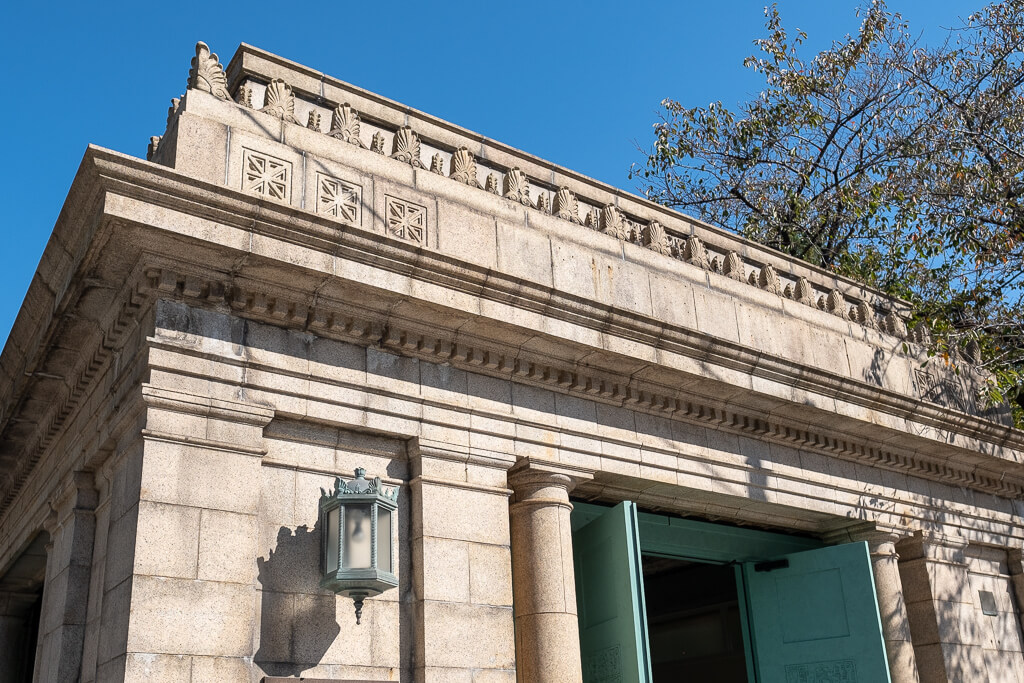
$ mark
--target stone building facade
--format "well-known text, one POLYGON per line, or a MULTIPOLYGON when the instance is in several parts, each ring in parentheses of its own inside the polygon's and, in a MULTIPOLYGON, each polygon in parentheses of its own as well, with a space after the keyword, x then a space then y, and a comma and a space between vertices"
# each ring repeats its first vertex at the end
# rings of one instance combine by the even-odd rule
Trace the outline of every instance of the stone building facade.
POLYGON ((1024 600, 1024 435, 976 398, 982 378, 966 353, 950 367, 927 358, 927 330, 906 330, 907 306, 859 285, 259 49, 242 44, 226 67, 200 42, 189 77, 146 161, 92 146, 87 150, 0 361, 0 681, 159 681, 394 680, 453 683, 690 680, 800 681, 1024 681, 1020 606, 1024 600), (319 493, 360 466, 400 491, 393 554, 399 586, 367 600, 357 626, 350 601, 320 587, 319 493))

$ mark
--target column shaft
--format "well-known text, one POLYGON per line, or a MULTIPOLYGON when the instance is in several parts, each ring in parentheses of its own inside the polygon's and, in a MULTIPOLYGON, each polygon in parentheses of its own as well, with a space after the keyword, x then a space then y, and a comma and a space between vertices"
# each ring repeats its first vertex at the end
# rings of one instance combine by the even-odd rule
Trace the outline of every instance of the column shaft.
POLYGON ((892 539, 869 541, 869 546, 883 633, 892 683, 918 683, 919 675, 910 630, 907 610, 898 565, 898 556, 892 539))
POLYGON ((568 494, 574 483, 573 477, 525 462, 510 471, 509 483, 515 493, 510 509, 514 607, 516 632, 517 680, 524 683, 569 683, 582 681, 570 518, 571 507, 568 494))

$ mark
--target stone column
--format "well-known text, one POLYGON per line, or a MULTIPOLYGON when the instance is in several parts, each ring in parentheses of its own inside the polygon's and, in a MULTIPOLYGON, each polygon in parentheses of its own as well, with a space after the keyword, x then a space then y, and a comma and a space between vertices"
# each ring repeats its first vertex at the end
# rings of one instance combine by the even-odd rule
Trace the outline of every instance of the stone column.
POLYGON ((581 480, 591 477, 579 471, 571 471, 556 463, 523 459, 509 471, 509 484, 514 493, 510 509, 517 680, 524 683, 570 683, 582 681, 581 660, 574 575, 569 492, 581 480))
POLYGON ((870 553, 877 598, 892 683, 916 683, 920 680, 912 641, 908 616, 898 564, 899 556, 896 551, 895 545, 896 537, 884 535, 866 538, 870 553))

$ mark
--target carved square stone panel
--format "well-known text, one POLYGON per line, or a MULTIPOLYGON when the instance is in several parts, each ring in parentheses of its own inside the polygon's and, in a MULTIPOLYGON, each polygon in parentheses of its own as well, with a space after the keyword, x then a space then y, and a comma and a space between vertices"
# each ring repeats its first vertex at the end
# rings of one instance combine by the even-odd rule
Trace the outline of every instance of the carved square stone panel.
POLYGON ((391 236, 417 244, 424 244, 426 239, 427 213, 426 207, 404 200, 386 195, 385 206, 385 223, 387 234, 391 236))
POLYGON ((316 212, 334 217, 341 221, 359 225, 361 220, 362 187, 356 184, 339 178, 317 173, 317 185, 316 212))
POLYGON ((280 201, 290 202, 291 194, 292 166, 290 162, 256 151, 244 149, 243 154, 242 177, 242 189, 280 201))

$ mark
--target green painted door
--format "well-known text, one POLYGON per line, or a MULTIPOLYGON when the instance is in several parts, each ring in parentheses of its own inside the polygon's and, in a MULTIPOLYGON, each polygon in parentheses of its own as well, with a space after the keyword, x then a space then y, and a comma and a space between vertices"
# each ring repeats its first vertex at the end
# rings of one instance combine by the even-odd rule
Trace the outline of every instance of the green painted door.
POLYGON ((584 683, 652 683, 650 660, 646 632, 646 620, 636 506, 628 501, 609 509, 600 516, 573 532, 573 549, 584 683))
POLYGON ((744 563, 743 573, 749 609, 749 619, 759 683, 880 683, 890 681, 867 543, 859 542, 784 555, 772 561, 744 563))

